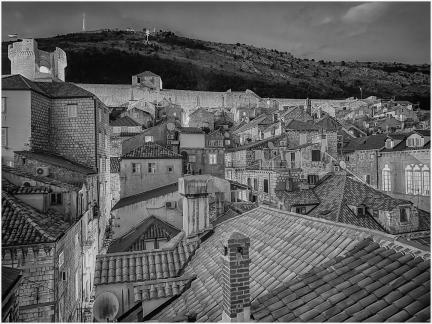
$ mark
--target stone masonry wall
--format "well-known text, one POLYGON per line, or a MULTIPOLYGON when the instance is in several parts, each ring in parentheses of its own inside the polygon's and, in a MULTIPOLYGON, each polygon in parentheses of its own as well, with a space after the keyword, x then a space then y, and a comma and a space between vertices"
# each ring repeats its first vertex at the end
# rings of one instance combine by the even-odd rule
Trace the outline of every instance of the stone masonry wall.
POLYGON ((94 169, 97 165, 95 147, 95 131, 94 102, 93 98, 70 98, 68 99, 53 99, 51 115, 51 150, 56 154, 63 156, 68 159, 87 166, 94 169), (77 117, 68 117, 68 105, 73 105, 78 104, 77 111, 77 117))
POLYGON ((38 245, 28 246, 18 249, 2 248, 2 265, 23 270, 23 279, 20 285, 18 293, 18 300, 20 317, 20 321, 25 322, 55 322, 55 301, 54 297, 55 283, 54 274, 55 270, 54 263, 54 244, 49 244, 43 245, 38 245))
POLYGON ((82 302, 82 279, 83 275, 82 270, 82 249, 81 245, 82 239, 82 223, 83 219, 81 219, 75 223, 59 241, 56 246, 55 263, 58 268, 56 274, 56 296, 58 317, 56 317, 56 321, 61 321, 76 322, 80 321, 80 315, 78 311, 82 302), (59 255, 63 253, 63 263, 60 267, 59 260, 59 255), (66 272, 66 280, 62 280, 62 272, 66 272))
POLYGON ((368 174, 370 177, 370 184, 376 188, 378 187, 378 150, 362 150, 360 151, 356 151, 352 153, 346 155, 346 163, 348 170, 352 172, 359 177, 365 181, 368 174))
POLYGON ((51 99, 48 98, 33 91, 31 91, 31 149, 35 150, 46 151, 50 148, 50 113, 51 99))

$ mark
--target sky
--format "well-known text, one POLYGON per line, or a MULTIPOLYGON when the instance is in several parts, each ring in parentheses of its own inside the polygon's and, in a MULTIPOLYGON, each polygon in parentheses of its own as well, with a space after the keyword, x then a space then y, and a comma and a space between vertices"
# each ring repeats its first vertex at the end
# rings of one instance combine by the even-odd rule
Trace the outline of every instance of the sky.
POLYGON ((8 34, 17 33, 20 38, 40 38, 81 31, 82 27, 82 14, 86 14, 86 29, 91 30, 103 28, 124 28, 131 27, 138 31, 144 28, 170 30, 178 34, 193 38, 226 43, 240 43, 291 52, 294 56, 318 60, 373 61, 399 62, 417 64, 430 63, 430 2, 408 2, 125 2, 2 2, 2 40, 8 40, 8 34))

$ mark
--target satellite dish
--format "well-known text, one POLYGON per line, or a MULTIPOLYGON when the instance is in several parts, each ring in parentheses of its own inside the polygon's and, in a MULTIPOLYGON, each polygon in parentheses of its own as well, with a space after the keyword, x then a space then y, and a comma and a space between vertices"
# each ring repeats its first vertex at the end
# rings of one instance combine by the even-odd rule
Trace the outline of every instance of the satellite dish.
POLYGON ((273 149, 274 148, 274 144, 272 142, 268 142, 268 148, 273 149))
POLYGON ((340 161, 339 164, 342 169, 346 169, 346 165, 345 161, 340 161))
POLYGON ((170 122, 168 123, 167 124, 167 129, 171 131, 175 129, 175 127, 174 123, 170 122))
POLYGON ((104 292, 95 299, 93 310, 95 318, 100 322, 104 322, 113 321, 118 312, 119 308, 119 303, 116 296, 110 292, 104 292))

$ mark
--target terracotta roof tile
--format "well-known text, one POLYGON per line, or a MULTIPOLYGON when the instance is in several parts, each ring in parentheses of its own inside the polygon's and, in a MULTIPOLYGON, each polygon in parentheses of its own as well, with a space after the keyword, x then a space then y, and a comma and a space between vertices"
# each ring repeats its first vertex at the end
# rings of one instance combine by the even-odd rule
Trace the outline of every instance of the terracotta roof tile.
POLYGON ((122 159, 181 159, 182 157, 181 155, 169 150, 162 146, 155 143, 147 142, 122 156, 122 159))
POLYGON ((42 152, 24 151, 15 151, 15 153, 28 158, 37 160, 46 163, 50 164, 66 169, 79 173, 85 174, 86 175, 98 173, 93 169, 73 161, 71 161, 61 156, 56 155, 49 153, 42 152))
MULTIPOLYGON (((237 230, 251 237, 251 289, 252 313, 256 320, 294 320, 300 318, 293 314, 312 316, 311 305, 321 307, 315 299, 319 297, 326 301, 332 301, 339 308, 339 304, 350 298, 350 303, 356 303, 352 298, 359 300, 364 299, 363 303, 369 305, 377 300, 377 297, 358 285, 359 280, 345 284, 348 278, 358 276, 352 267, 345 267, 342 281, 334 276, 334 271, 322 266, 326 264, 331 267, 330 259, 339 255, 343 257, 336 264, 351 256, 350 250, 360 243, 360 248, 353 251, 372 255, 369 259, 365 258, 362 262, 367 262, 378 254, 384 252, 379 245, 363 239, 367 236, 360 235, 359 228, 350 230, 344 229, 333 223, 327 225, 311 218, 264 207, 259 207, 220 224, 215 227, 215 233, 203 243, 185 269, 185 273, 195 273, 198 277, 183 294, 152 318, 157 319, 167 319, 176 315, 183 309, 198 312, 197 318, 209 318, 206 307, 200 307, 190 300, 203 300, 210 297, 220 305, 222 289, 210 290, 205 287, 212 285, 220 287, 219 279, 220 273, 218 253, 215 242, 219 236, 228 231, 237 230), (321 266, 317 268, 321 282, 313 286, 313 277, 304 278, 308 283, 303 282, 302 273, 314 272, 315 266, 321 266), (280 310, 284 305, 293 310, 309 304, 309 309, 305 308, 290 315, 280 310), (277 281, 280 286, 269 293, 268 285, 272 284, 277 281), (320 260, 311 258, 310 249, 322 256, 320 260), (277 265, 282 265, 285 271, 272 271, 277 265), (286 292, 282 293, 280 287, 284 282, 289 282, 284 286, 286 292), (268 305, 267 311, 262 311, 262 305, 268 305), (343 242, 344 248, 334 253, 343 242), (255 306, 259 314, 255 317, 255 306), (357 284, 356 290, 350 287, 357 284), (347 243, 348 238, 354 245, 347 243), (322 275, 323 270, 329 277, 322 275), (349 291, 358 291, 349 295, 349 291), (341 291, 336 289, 337 284, 341 291)), ((363 287, 372 284, 374 280, 370 279, 363 281, 363 287)), ((213 320, 220 320, 220 310, 213 320)), ((346 314, 337 314, 345 319, 350 317, 346 314)), ((375 285, 367 287, 371 290, 375 285)))
POLYGON ((169 242, 167 246, 163 248, 150 251, 138 251, 128 252, 110 253, 102 255, 98 255, 96 260, 95 285, 99 285, 116 283, 155 280, 177 277, 186 264, 189 257, 193 254, 199 243, 195 240, 185 241, 183 231, 169 242))
POLYGON ((43 214, 12 196, 2 190, 2 247, 18 245, 23 245, 54 242, 60 237, 69 229, 70 225, 63 220, 63 216, 54 211, 50 210, 45 214, 43 214))

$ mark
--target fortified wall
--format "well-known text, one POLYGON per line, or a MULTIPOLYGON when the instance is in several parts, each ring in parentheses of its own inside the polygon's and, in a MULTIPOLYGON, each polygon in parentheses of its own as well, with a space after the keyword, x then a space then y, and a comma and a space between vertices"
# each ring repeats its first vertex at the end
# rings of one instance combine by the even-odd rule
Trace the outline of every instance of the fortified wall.
POLYGON ((33 81, 50 81, 54 80, 61 81, 65 81, 65 70, 67 63, 66 53, 61 48, 56 48, 54 52, 39 51, 37 43, 34 39, 24 39, 20 42, 16 42, 8 46, 8 57, 11 62, 11 74, 20 74, 33 81))

